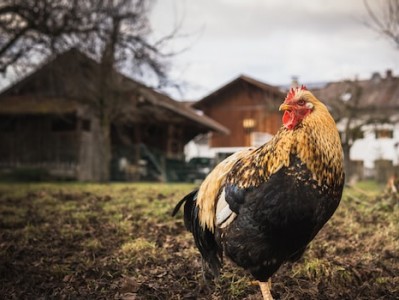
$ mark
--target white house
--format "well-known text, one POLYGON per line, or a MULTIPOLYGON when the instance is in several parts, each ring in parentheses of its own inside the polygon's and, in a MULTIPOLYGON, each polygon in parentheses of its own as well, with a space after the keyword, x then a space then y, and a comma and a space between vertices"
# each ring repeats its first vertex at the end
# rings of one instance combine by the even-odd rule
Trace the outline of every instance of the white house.
POLYGON ((333 115, 338 121, 337 126, 343 140, 345 140, 346 128, 348 124, 351 129, 357 128, 356 136, 348 142, 352 143, 349 156, 352 163, 357 166, 356 172, 360 178, 371 177, 384 181, 399 168, 399 154, 398 150, 399 140, 399 78, 393 76, 392 71, 388 70, 384 76, 374 72, 369 80, 347 80, 329 83, 324 87, 316 91, 315 94, 328 105, 333 115))

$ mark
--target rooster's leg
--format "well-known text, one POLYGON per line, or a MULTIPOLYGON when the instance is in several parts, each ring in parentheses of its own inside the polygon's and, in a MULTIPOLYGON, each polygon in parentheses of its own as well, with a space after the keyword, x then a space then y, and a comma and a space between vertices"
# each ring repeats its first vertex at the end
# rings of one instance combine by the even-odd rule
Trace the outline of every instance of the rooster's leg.
POLYGON ((259 284, 262 294, 264 300, 273 300, 273 298, 270 290, 271 288, 271 280, 270 278, 267 282, 263 282, 259 281, 259 284))

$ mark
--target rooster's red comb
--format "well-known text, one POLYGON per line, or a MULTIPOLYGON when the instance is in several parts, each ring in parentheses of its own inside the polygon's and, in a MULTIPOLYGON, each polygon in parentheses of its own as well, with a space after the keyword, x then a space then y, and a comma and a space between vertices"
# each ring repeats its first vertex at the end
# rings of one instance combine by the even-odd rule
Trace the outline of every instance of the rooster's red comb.
POLYGON ((299 91, 307 91, 307 90, 306 86, 302 85, 301 87, 291 88, 287 95, 285 99, 285 101, 289 101, 293 99, 294 99, 294 98, 299 91))

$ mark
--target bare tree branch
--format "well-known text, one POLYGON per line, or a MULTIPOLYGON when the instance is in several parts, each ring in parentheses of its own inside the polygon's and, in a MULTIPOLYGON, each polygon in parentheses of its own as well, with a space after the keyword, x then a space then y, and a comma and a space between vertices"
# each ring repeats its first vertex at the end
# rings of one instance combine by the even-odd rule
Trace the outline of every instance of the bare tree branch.
POLYGON ((374 30, 384 35, 395 44, 395 46, 399 48, 399 0, 391 0, 379 1, 377 6, 375 0, 373 7, 368 0, 364 0, 364 4, 368 14, 370 21, 365 23, 374 30))

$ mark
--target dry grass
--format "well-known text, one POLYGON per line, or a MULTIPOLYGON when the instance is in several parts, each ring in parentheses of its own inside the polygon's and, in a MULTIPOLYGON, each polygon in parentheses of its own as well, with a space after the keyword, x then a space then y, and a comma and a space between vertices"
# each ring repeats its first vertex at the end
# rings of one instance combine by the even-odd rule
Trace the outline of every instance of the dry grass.
MULTIPOLYGON (((202 279, 199 255, 193 244, 190 234, 185 232, 181 216, 175 219, 170 216, 170 212, 177 201, 194 187, 193 185, 127 184, 97 185, 93 184, 0 184, 0 295, 5 299, 230 299, 260 299, 258 288, 244 272, 227 263, 220 278, 207 286, 202 279)), ((319 234, 299 263, 282 267, 273 279, 273 295, 278 299, 399 299, 399 198, 382 194, 379 186, 372 183, 362 183, 356 187, 346 190, 344 199, 334 217, 319 234)))

